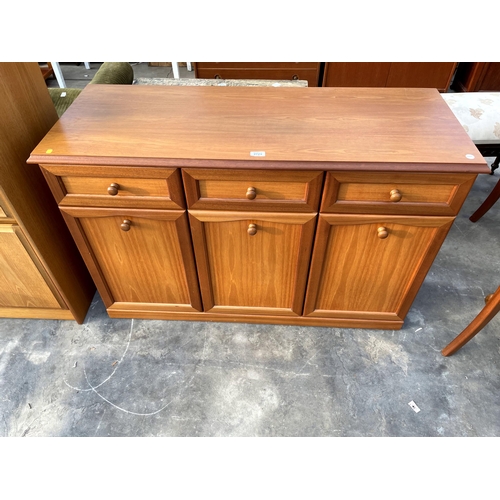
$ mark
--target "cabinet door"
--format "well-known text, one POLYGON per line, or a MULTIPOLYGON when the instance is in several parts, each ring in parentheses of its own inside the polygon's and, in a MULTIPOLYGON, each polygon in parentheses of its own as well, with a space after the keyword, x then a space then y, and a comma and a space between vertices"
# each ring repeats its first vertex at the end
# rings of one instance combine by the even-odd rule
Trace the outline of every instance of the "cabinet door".
POLYGON ((368 62, 364 63, 342 62, 326 62, 323 80, 323 86, 328 87, 385 87, 391 66, 391 62, 368 62))
POLYGON ((201 303, 187 219, 186 211, 172 211, 129 209, 106 209, 65 207, 61 209, 91 273, 109 312, 158 311, 201 311, 201 303))
POLYGON ((332 318, 350 318, 376 320, 402 321, 415 297, 453 221, 454 217, 418 217, 363 215, 321 215, 319 219, 304 310, 304 315, 332 318))
POLYGON ((275 315, 301 316, 310 258, 310 254, 317 214, 198 211, 190 211, 190 220, 204 308, 207 312, 230 314, 275 315))
POLYGON ((50 281, 33 252, 21 229, 17 225, 5 224, 0 224, 0 308, 27 308, 62 309, 62 301, 51 288, 50 281))
POLYGON ((447 90, 457 64, 453 62, 392 62, 386 85, 388 87, 436 88, 442 92, 447 90))

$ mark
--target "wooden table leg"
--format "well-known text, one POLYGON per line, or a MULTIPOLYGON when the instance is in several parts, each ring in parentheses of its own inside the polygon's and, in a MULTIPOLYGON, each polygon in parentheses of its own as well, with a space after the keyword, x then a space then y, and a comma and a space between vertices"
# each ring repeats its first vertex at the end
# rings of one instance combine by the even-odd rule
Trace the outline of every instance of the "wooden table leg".
POLYGON ((489 195, 478 209, 470 216, 469 221, 475 222, 481 218, 495 203, 500 197, 500 179, 489 195))
POLYGON ((468 342, 500 311, 500 286, 489 298, 485 306, 472 322, 460 334, 441 351, 443 356, 449 356, 453 354, 468 342))

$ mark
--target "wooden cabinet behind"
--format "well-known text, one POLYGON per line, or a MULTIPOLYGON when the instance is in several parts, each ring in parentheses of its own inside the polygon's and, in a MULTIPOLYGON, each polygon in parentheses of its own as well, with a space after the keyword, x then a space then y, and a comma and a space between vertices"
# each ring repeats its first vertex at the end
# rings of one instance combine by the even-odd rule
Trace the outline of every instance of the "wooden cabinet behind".
POLYGON ((500 91, 500 62, 461 62, 458 66, 452 86, 454 90, 461 92, 494 91, 500 91))
POLYGON ((59 319, 70 319, 83 322, 95 292, 94 285, 38 166, 27 166, 26 162, 32 150, 56 122, 58 117, 37 63, 0 63, 0 196, 0 317, 59 319))
POLYGON ((400 87, 423 88, 435 88, 440 91, 447 91, 458 63, 446 62, 374 62, 368 63, 346 62, 326 62, 324 70, 322 86, 329 87, 400 87))
POLYGON ((308 80, 308 87, 315 87, 319 86, 320 62, 246 62, 193 62, 196 78, 211 79, 253 79, 276 80, 308 80))

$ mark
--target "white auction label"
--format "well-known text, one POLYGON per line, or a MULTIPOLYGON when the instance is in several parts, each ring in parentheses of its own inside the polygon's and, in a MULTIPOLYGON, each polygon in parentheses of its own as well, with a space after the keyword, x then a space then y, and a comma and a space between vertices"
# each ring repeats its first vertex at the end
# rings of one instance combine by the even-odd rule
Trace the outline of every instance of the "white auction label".
POLYGON ((250 156, 257 157, 265 157, 266 154, 265 151, 251 151, 250 154, 250 156))
POLYGON ((410 401, 408 404, 416 413, 420 412, 420 408, 416 405, 414 401, 410 401))

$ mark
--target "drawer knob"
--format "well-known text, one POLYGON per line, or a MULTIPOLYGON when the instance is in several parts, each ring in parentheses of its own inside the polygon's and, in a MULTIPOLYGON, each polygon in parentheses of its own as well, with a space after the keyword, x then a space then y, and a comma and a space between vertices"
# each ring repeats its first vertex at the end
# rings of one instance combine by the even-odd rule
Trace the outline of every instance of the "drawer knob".
POLYGON ((252 187, 249 187, 247 190, 246 195, 247 199, 252 200, 256 198, 256 188, 252 187))
POLYGON ((124 219, 120 227, 122 231, 129 231, 131 227, 131 221, 127 219, 124 219))
POLYGON ((298 80, 299 79, 298 75, 295 74, 292 76, 292 80, 298 80))
POLYGON ((402 194, 396 189, 394 189, 390 191, 390 201, 393 202, 399 202, 402 198, 402 194))
POLYGON ((255 235, 257 232, 257 226, 254 224, 249 224, 247 231, 247 233, 251 236, 255 235))
POLYGON ((112 183, 107 189, 108 194, 112 196, 116 196, 118 194, 119 186, 117 183, 112 183))
POLYGON ((388 232, 386 228, 384 227, 380 227, 377 229, 378 235, 378 236, 380 239, 384 239, 388 237, 388 232))

